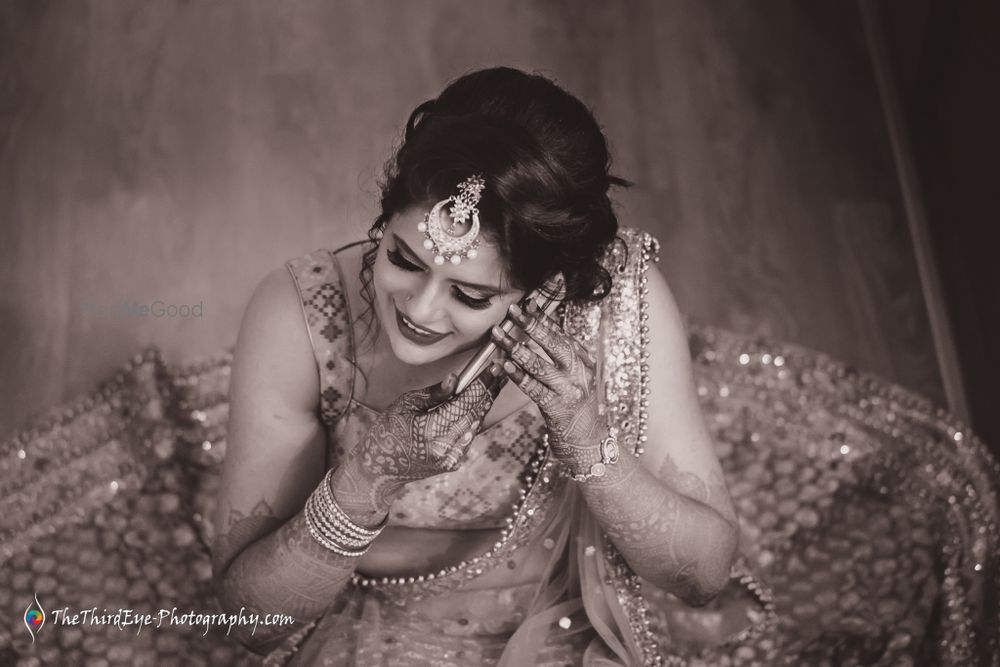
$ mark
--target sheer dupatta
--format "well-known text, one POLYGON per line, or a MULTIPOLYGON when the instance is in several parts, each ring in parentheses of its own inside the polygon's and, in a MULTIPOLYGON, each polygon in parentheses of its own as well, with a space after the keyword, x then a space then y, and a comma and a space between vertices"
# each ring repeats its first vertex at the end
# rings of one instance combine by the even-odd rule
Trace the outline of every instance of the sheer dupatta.
MULTIPOLYGON (((661 665, 685 633, 668 627, 670 608, 688 608, 657 590, 646 591, 592 516, 576 484, 560 476, 559 465, 541 448, 526 470, 526 494, 509 521, 509 529, 493 549, 476 558, 428 577, 406 577, 370 588, 352 587, 337 607, 298 632, 268 658, 266 665, 282 664, 297 653, 291 664, 453 664, 498 664, 510 667, 576 664, 593 665, 661 665), (458 608, 474 598, 481 607, 494 604, 497 619, 504 614, 499 602, 512 592, 467 585, 486 573, 506 566, 516 549, 538 549, 549 554, 544 576, 517 623, 483 632, 476 641, 449 636, 455 619, 466 630, 473 626, 458 608), (438 611, 453 608, 456 619, 438 616, 438 611), (408 609, 403 616, 392 610, 408 609)), ((643 368, 648 331, 645 326, 645 273, 659 246, 650 234, 622 226, 615 241, 607 249, 602 262, 612 277, 611 293, 593 305, 568 302, 562 310, 562 327, 588 349, 599 362, 603 408, 626 456, 640 448, 645 417, 643 368)), ((336 277, 325 264, 319 275, 328 287, 336 277)))
MULTIPOLYGON (((587 633, 581 663, 588 666, 687 664, 675 651, 682 644, 690 648, 734 642, 762 631, 773 622, 769 593, 740 565, 733 570, 731 585, 724 604, 705 613, 706 622, 673 627, 669 619, 680 611, 690 619, 694 612, 681 602, 637 578, 590 512, 579 489, 572 483, 561 486, 552 500, 545 539, 552 539, 556 546, 545 577, 524 622, 512 636, 499 664, 504 667, 544 663, 545 648, 564 643, 575 633, 587 633)), ((625 456, 641 452, 648 402, 644 376, 648 361, 646 349, 649 339, 645 304, 648 261, 656 261, 659 242, 648 233, 623 226, 602 262, 613 278, 612 292, 597 304, 568 304, 562 326, 600 360, 599 388, 609 425, 617 434, 625 456)))

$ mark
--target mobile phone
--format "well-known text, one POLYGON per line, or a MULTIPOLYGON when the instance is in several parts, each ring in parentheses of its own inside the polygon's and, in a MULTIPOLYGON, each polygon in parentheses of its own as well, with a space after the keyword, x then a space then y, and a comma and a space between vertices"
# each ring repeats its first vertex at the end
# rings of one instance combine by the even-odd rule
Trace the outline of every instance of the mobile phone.
MULTIPOLYGON (((546 315, 551 315, 565 298, 565 280, 560 272, 544 284, 530 293, 521 300, 518 305, 524 311, 528 303, 533 300, 546 315)), ((497 349, 496 343, 490 340, 469 362, 459 375, 452 396, 456 395, 467 387, 490 364, 491 358, 497 349)), ((509 332, 515 324, 508 314, 499 325, 504 332, 509 332)))

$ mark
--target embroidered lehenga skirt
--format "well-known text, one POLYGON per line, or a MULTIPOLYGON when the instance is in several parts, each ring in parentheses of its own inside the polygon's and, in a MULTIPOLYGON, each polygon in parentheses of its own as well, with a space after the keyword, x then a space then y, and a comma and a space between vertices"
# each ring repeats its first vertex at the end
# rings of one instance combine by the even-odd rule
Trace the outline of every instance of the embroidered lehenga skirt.
MULTIPOLYGON (((1000 467, 968 428, 921 397, 806 349, 691 325, 689 331, 697 388, 741 523, 740 559, 727 589, 706 608, 690 608, 635 577, 589 515, 576 490, 555 473, 545 452, 539 451, 510 529, 501 544, 474 561, 432 578, 358 584, 329 612, 302 627, 268 658, 271 664, 387 665, 566 664, 1000 665, 1000 539, 996 488, 1000 467), (539 549, 552 553, 542 582, 503 588, 477 587, 481 573, 504 567, 511 549, 539 549)), ((229 354, 179 366, 166 365, 156 350, 148 350, 90 395, 65 407, 0 445, 0 664, 81 664, 90 658, 131 665, 260 663, 217 627, 182 626, 126 632, 109 626, 43 627, 33 639, 22 622, 25 609, 39 600, 50 615, 54 607, 219 610, 212 593, 208 549, 220 461, 225 449, 229 354)), ((641 255, 656 244, 645 234, 624 229, 621 279, 618 305, 633 308, 616 319, 617 334, 600 333, 598 312, 582 308, 568 314, 567 325, 590 345, 604 345, 612 387, 634 387, 641 362, 641 255)), ((620 426, 627 430, 639 421, 642 396, 612 396, 620 426)))

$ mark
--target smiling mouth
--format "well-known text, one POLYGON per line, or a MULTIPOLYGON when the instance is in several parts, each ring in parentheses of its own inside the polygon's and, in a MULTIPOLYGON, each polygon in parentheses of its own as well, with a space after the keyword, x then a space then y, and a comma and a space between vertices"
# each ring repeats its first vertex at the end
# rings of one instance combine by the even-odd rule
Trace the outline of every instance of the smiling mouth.
POLYGON ((418 326, 413 323, 397 308, 394 306, 397 322, 400 326, 400 330, 420 339, 429 341, 443 338, 446 334, 431 331, 418 326))

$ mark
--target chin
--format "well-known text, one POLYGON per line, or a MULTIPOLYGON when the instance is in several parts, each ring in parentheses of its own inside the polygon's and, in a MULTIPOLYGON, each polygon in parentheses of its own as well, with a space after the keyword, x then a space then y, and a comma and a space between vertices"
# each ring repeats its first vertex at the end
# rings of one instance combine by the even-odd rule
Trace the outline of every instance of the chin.
POLYGON ((451 349, 445 349, 444 340, 436 345, 425 347, 414 344, 403 337, 396 331, 390 331, 389 336, 389 341, 392 351, 399 361, 409 365, 423 365, 436 361, 445 356, 451 349))

